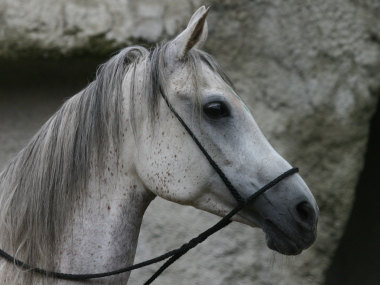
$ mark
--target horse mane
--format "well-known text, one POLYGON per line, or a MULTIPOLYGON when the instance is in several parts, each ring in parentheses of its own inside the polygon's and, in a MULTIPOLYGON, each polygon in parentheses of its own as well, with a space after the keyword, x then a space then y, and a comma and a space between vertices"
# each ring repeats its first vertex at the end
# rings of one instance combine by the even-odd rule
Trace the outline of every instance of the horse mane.
POLYGON ((120 137, 122 112, 121 108, 122 90, 122 82, 129 69, 134 68, 140 58, 147 53, 146 49, 139 47, 131 47, 123 50, 100 67, 97 72, 96 79, 83 90, 71 98, 47 121, 26 146, 7 166, 0 175, 0 215, 1 229, 0 234, 1 240, 0 245, 3 250, 7 250, 18 258, 33 265, 49 267, 54 253, 54 244, 58 241, 64 227, 67 216, 74 202, 82 196, 87 187, 91 162, 101 165, 110 145, 110 136, 116 146, 120 137))
MULTIPOLYGON (((56 244, 62 233, 75 202, 80 201, 88 187, 91 165, 100 171, 111 145, 119 146, 122 130, 122 85, 128 71, 132 72, 130 86, 131 106, 130 113, 132 126, 136 128, 134 120, 134 98, 137 93, 134 86, 136 66, 145 61, 147 70, 142 93, 147 97, 146 104, 153 123, 160 97, 159 86, 165 86, 165 65, 164 54, 168 44, 161 44, 150 52, 142 47, 136 46, 126 48, 102 65, 97 71, 95 80, 83 90, 68 100, 63 105, 41 128, 30 141, 6 167, 0 174, 0 248, 8 252, 17 258, 33 266, 52 270, 56 244)), ((190 67, 194 80, 194 86, 199 81, 198 77, 201 60, 232 86, 229 79, 211 56, 199 49, 190 52, 183 62, 190 67)))

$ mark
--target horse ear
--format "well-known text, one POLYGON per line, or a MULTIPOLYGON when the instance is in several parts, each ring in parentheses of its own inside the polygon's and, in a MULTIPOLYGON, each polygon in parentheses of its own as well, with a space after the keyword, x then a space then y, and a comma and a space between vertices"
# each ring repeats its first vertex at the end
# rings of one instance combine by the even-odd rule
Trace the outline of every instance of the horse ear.
POLYGON ((206 18, 210 9, 204 7, 206 6, 202 6, 193 14, 185 30, 180 33, 170 44, 171 55, 177 58, 181 58, 186 55, 187 52, 193 48, 201 48, 206 41, 208 32, 206 18))

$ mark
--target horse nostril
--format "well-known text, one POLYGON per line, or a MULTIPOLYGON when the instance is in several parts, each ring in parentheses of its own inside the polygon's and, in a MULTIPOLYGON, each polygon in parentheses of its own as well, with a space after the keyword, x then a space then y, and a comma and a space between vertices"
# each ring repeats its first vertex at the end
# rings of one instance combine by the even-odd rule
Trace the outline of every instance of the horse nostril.
POLYGON ((299 203, 296 205, 296 213, 298 218, 302 224, 306 224, 308 227, 312 227, 314 226, 316 214, 312 206, 308 202, 304 201, 299 203))

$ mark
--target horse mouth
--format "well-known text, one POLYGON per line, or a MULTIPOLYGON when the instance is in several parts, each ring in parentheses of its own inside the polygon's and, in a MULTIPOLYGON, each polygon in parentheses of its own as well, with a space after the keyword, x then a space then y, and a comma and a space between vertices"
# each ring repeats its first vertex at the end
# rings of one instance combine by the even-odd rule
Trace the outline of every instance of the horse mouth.
POLYGON ((265 232, 267 247, 284 255, 297 255, 312 245, 316 238, 316 223, 312 226, 306 228, 303 224, 291 219, 282 219, 276 215, 273 217, 269 217, 266 215, 261 214, 252 207, 243 209, 241 213, 237 214, 235 220, 251 226, 260 228, 265 232))
POLYGON ((300 236, 299 234, 295 233, 294 236, 292 234, 288 233, 269 219, 265 219, 264 225, 262 227, 266 235, 266 241, 269 248, 278 252, 285 255, 297 255, 301 253, 305 249, 309 247, 315 240, 315 236, 307 241, 300 236))

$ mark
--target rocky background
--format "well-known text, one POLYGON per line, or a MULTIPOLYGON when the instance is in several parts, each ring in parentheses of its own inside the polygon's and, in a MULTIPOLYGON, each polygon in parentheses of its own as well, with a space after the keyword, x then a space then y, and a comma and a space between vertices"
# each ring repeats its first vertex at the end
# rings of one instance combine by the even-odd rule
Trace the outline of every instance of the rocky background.
MULTIPOLYGON (((376 103, 380 93, 380 2, 376 0, 336 0, 332 1, 278 0, 257 1, 241 0, 202 1, 198 0, 55 0, 0 0, 0 166, 5 164, 60 104, 64 98, 74 94, 93 77, 95 66, 112 53, 129 44, 152 46, 157 42, 171 38, 185 26, 192 13, 201 5, 213 5, 208 19, 210 36, 205 49, 215 56, 230 75, 239 93, 252 108, 254 117, 275 148, 291 163, 300 167, 302 175, 315 195, 321 210, 317 243, 298 257, 282 257, 266 248, 261 230, 234 223, 182 258, 158 279, 156 284, 324 284, 326 274, 345 228, 354 199, 354 193, 364 162, 370 120, 376 109, 376 103)), ((148 209, 143 224, 136 259, 140 261, 178 246, 214 223, 218 218, 188 207, 179 206, 157 198, 148 209)), ((130 284, 141 284, 158 266, 132 272, 130 284)), ((373 216, 373 223, 379 223, 373 216)))

